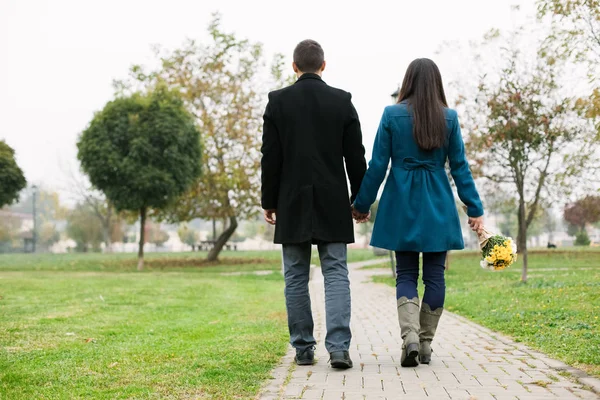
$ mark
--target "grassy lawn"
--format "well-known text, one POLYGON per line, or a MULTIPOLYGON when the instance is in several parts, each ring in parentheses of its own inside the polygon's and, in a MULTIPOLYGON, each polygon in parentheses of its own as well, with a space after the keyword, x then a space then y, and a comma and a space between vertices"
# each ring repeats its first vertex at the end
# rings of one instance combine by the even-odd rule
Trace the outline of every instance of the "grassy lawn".
MULTIPOLYGON (((499 272, 492 272, 481 269, 478 263, 478 253, 452 252, 450 269, 447 273, 447 289, 446 306, 448 310, 469 318, 489 328, 506 334, 521 342, 588 372, 596 377, 600 376, 600 252, 596 250, 566 252, 559 249, 555 251, 533 251, 529 257, 529 280, 527 284, 520 283, 521 263, 517 263, 507 270, 499 272)), ((392 278, 380 276, 373 279, 395 286, 392 278)))
MULTIPOLYGON (((209 263, 205 262, 206 252, 172 253, 147 253, 145 259, 145 267, 147 271, 159 272, 218 272, 268 270, 277 270, 281 266, 280 262, 281 257, 279 251, 264 251, 262 252, 223 252, 219 263, 209 263)), ((0 255, 0 273, 4 271, 50 271, 73 272, 77 271, 96 272, 129 272, 136 273, 137 260, 136 255, 129 253, 104 254, 94 253, 86 254, 78 253, 76 254, 24 254, 0 255)))
POLYGON ((372 260, 372 259, 390 257, 386 255, 382 257, 374 255, 373 251, 370 247, 369 249, 348 249, 348 262, 356 262, 372 260))
MULTIPOLYGON (((146 272, 136 273, 136 256, 131 254, 0 255, 0 399, 116 399, 183 398, 250 399, 254 397, 272 369, 284 354, 288 341, 282 277, 279 273, 268 275, 222 275, 222 272, 281 271, 281 251, 225 252, 220 263, 204 263, 205 253, 149 253, 146 258, 146 272)), ((371 250, 349 250, 349 261, 360 261, 374 258, 371 250)))
POLYGON ((144 273, 135 273, 135 258, 130 255, 106 256, 96 255, 32 256, 0 256, 0 399, 114 399, 185 398, 252 399, 286 349, 287 331, 281 274, 224 276, 216 272, 245 268, 278 270, 279 258, 239 266, 223 265, 199 268, 186 266, 181 258, 169 257, 175 268, 161 262, 165 255, 149 257, 149 264, 154 266, 144 273))
POLYGON ((364 270, 373 269, 380 270, 382 269, 386 269, 392 273, 390 261, 391 260, 387 259, 384 262, 382 259, 382 262, 378 264, 364 266, 359 269, 366 269, 364 270))
MULTIPOLYGON (((149 271, 158 271, 213 272, 275 270, 281 270, 281 251, 276 249, 271 251, 224 251, 220 257, 220 263, 205 263, 207 252, 171 253, 147 253, 145 259, 145 268, 149 271)), ((80 254, 33 254, 0 254, 0 273, 4 271, 57 271, 136 272, 137 260, 133 254, 129 253, 101 254, 96 253, 80 254)), ((364 261, 376 258, 371 249, 348 249, 348 262, 355 262, 364 261)), ((319 265, 318 253, 315 247, 312 252, 312 263, 319 265)))

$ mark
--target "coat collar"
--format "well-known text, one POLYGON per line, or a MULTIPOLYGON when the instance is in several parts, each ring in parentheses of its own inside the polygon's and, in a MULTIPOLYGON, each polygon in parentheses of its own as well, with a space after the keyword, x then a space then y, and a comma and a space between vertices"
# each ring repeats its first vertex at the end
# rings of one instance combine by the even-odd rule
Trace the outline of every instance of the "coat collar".
POLYGON ((304 73, 297 79, 296 83, 303 80, 310 79, 315 79, 320 81, 324 83, 324 82, 321 77, 317 74, 313 73, 304 73))

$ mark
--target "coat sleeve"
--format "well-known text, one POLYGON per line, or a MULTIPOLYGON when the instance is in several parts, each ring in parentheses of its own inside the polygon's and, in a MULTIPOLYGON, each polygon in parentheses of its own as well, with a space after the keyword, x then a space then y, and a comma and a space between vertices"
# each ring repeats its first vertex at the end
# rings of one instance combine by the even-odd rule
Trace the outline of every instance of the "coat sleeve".
POLYGON ((361 128, 357 112, 351 101, 350 95, 350 113, 348 121, 345 126, 343 140, 343 153, 347 172, 351 188, 351 200, 353 203, 357 195, 366 170, 365 150, 362 141, 362 135, 361 128))
POLYGON ((261 203, 263 209, 275 209, 277 208, 282 160, 282 152, 280 139, 278 131, 274 121, 273 108, 273 100, 271 94, 269 94, 269 100, 263 118, 264 122, 263 127, 263 134, 261 151, 262 155, 261 164, 261 203))
POLYGON ((464 143, 462 137, 460 125, 457 117, 454 118, 449 141, 448 155, 451 173, 457 188, 458 195, 461 200, 467 207, 467 215, 470 217, 478 217, 484 214, 482 203, 474 182, 466 156, 464 143))
POLYGON ((362 182, 359 193, 354 203, 355 209, 362 213, 367 213, 372 205, 375 201, 381 184, 385 178, 391 156, 391 136, 385 110, 382 116, 374 143, 372 157, 369 163, 369 167, 362 182))

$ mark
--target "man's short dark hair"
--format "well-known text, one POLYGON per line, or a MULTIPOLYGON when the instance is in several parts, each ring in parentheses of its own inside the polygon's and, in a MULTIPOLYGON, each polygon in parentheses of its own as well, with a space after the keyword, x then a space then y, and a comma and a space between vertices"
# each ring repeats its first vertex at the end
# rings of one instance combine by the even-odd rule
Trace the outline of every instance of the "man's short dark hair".
POLYGON ((324 61, 324 52, 320 44, 313 40, 304 40, 297 45, 294 51, 293 60, 299 70, 304 73, 314 73, 319 71, 324 61))

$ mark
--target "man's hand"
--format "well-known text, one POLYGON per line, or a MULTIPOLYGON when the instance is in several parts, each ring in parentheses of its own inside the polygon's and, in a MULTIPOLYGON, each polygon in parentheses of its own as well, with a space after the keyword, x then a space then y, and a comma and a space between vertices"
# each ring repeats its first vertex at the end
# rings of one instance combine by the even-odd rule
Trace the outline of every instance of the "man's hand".
POLYGON ((469 217, 468 221, 469 225, 474 232, 480 233, 483 228, 483 223, 484 221, 483 216, 479 216, 481 217, 469 217))
POLYGON ((358 211, 352 205, 352 215, 354 219, 355 219, 357 223, 365 223, 369 221, 370 219, 371 214, 370 212, 366 213, 362 213, 358 211))
POLYGON ((276 225, 276 210, 274 209, 270 209, 268 210, 264 210, 264 217, 265 221, 271 225, 276 225))

